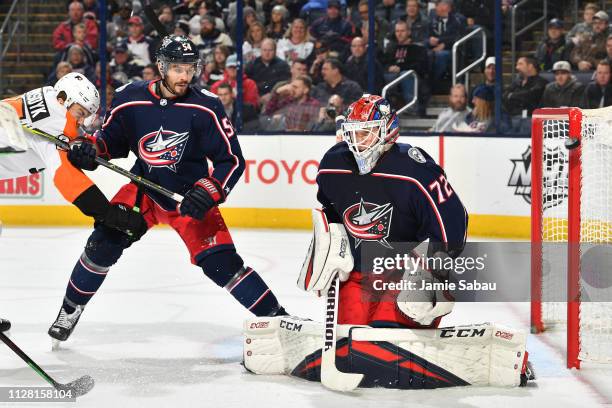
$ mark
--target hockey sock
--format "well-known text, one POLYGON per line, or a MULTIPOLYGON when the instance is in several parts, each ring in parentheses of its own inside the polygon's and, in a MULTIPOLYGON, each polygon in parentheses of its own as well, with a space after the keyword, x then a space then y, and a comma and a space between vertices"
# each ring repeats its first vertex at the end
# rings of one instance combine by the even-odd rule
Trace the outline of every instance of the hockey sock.
POLYGON ((100 225, 96 225, 96 228, 88 240, 85 250, 73 269, 66 291, 66 294, 63 306, 68 313, 72 313, 75 307, 72 305, 86 305, 101 286, 111 266, 116 263, 122 254, 123 250, 132 244, 128 236, 122 232, 100 225))
POLYGON ((211 254, 198 263, 203 269, 205 274, 219 286, 224 288, 241 304, 248 310, 257 316, 269 316, 281 314, 287 314, 280 305, 276 297, 256 271, 249 267, 245 267, 241 258, 234 250, 211 254))
POLYGON ((105 267, 97 265, 91 261, 85 252, 84 252, 77 262, 73 270, 69 281, 63 306, 69 314, 74 311, 74 305, 86 305, 99 288, 104 280, 110 267, 105 267))

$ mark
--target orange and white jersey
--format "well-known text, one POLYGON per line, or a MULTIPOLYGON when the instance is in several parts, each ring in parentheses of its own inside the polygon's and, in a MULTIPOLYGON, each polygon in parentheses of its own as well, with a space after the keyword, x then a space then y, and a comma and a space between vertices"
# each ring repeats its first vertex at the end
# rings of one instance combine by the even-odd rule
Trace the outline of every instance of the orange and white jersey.
MULTIPOLYGON (((67 153, 57 149, 54 144, 25 130, 24 131, 28 146, 26 152, 0 156, 0 179, 19 177, 44 170, 54 173, 54 182, 61 194, 67 201, 72 202, 94 183, 81 171, 72 166, 67 159, 67 153)), ((56 136, 64 135, 71 140, 78 136, 78 125, 75 119, 57 99, 57 93, 53 87, 42 87, 30 91, 25 94, 3 100, 14 108, 19 118, 22 122, 46 133, 56 136)), ((6 132, 0 127, 0 146, 10 145, 6 132)))

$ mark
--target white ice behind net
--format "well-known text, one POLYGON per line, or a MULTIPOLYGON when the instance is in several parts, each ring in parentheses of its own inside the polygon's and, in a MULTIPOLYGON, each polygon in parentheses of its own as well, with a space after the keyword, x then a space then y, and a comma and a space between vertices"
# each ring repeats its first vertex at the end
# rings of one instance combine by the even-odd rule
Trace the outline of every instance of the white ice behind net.
MULTIPOLYGON (((581 223, 580 246, 581 256, 580 359, 584 361, 612 362, 612 302, 612 243, 612 119, 608 120, 596 110, 584 112, 582 124, 582 161, 581 223)), ((568 152, 563 145, 568 136, 569 121, 565 120, 546 120, 543 129, 543 217, 542 221, 543 261, 542 303, 544 324, 548 327, 565 323, 567 318, 566 300, 567 296, 567 244, 567 236, 568 152)))

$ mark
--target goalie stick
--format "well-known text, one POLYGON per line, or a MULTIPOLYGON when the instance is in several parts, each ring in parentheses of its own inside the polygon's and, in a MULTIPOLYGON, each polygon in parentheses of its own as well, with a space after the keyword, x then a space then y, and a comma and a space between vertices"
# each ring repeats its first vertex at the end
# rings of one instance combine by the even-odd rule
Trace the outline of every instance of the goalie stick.
MULTIPOLYGON (((173 192, 146 179, 136 175, 100 157, 95 158, 96 163, 128 178, 134 182, 172 199, 178 203, 183 202, 183 196, 173 192)), ((69 143, 52 135, 24 124, 22 126, 30 132, 43 138, 44 138, 64 150, 70 150, 70 146, 69 143)))
POLYGON ((339 277, 336 275, 331 284, 327 294, 324 340, 324 346, 322 351, 321 370, 321 382, 326 388, 337 391, 352 391, 357 387, 363 378, 363 374, 349 373, 339 371, 335 365, 336 351, 337 323, 339 292, 339 277))
POLYGON ((56 389, 64 391, 70 391, 74 397, 79 397, 89 392, 95 385, 93 378, 88 375, 83 376, 67 384, 63 384, 56 381, 41 368, 10 339, 5 334, 0 331, 0 339, 14 352, 23 360, 46 381, 56 389))

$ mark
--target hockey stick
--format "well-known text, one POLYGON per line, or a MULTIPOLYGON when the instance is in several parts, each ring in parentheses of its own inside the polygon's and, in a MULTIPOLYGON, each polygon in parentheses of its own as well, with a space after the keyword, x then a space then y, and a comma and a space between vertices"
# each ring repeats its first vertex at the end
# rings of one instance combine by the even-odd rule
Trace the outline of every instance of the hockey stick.
POLYGON ((363 377, 363 374, 349 373, 342 372, 338 370, 335 363, 336 355, 337 319, 338 311, 339 289, 339 278, 337 275, 332 282, 327 294, 326 313, 325 320, 324 347, 322 351, 321 374, 321 382, 326 388, 337 391, 350 391, 356 389, 363 377))
MULTIPOLYGON (((146 179, 136 175, 100 157, 95 158, 96 163, 128 178, 136 183, 165 196, 179 203, 183 202, 183 196, 173 192, 146 179)), ((34 134, 39 136, 49 141, 64 150, 70 150, 70 146, 67 142, 47 133, 24 124, 23 128, 34 134)))
POLYGON ((0 339, 46 381, 56 389, 73 393, 72 396, 77 397, 81 396, 89 392, 95 385, 93 378, 88 375, 83 376, 69 383, 65 384, 58 383, 41 368, 27 355, 4 334, 5 333, 0 332, 0 339))

